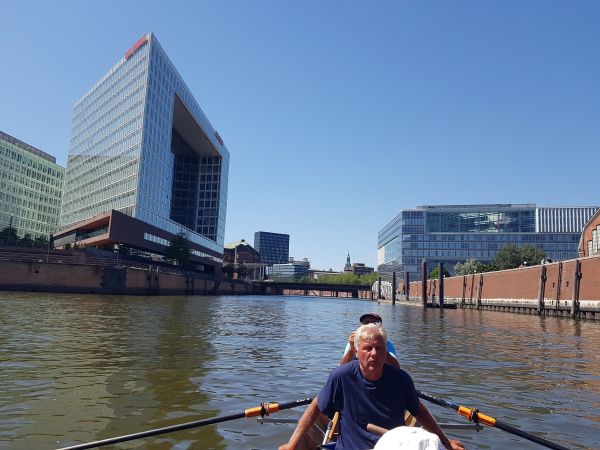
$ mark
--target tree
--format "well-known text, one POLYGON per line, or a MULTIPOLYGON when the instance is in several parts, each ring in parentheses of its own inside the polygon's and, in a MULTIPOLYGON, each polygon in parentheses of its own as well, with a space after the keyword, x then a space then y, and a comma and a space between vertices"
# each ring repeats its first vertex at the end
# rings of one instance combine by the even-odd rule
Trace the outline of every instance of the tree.
POLYGON ((34 240, 34 245, 35 247, 44 248, 48 246, 49 244, 49 240, 47 236, 43 235, 38 235, 34 240))
POLYGON ((248 272, 248 271, 247 267, 243 264, 237 264, 234 269, 235 273, 239 274, 238 275, 238 278, 242 279, 245 278, 248 272))
POLYGON ((486 271, 485 265, 476 259, 474 258, 469 258, 463 263, 458 263, 454 265, 454 270, 456 275, 460 276, 461 275, 466 275, 476 273, 480 273, 486 271))
MULTIPOLYGON (((439 266, 436 266, 431 272, 429 278, 432 279, 438 279, 439 277, 439 266)), ((451 274, 447 271, 449 270, 444 269, 444 277, 449 277, 450 275, 451 274)))
POLYGON ((531 266, 532 265, 539 265, 542 260, 546 258, 546 253, 542 250, 535 246, 530 244, 528 244, 521 247, 520 248, 521 257, 523 262, 527 262, 527 265, 531 266))
POLYGON ((16 231, 14 227, 9 226, 4 228, 4 229, 0 231, 0 243, 4 244, 5 245, 12 245, 16 243, 17 243, 18 239, 19 239, 16 231))
POLYGON ((182 229, 175 237, 171 239, 168 246, 165 254, 165 258, 176 263, 178 265, 182 267, 186 267, 189 265, 191 257, 191 251, 189 242, 187 236, 182 229))
POLYGON ((529 245, 518 246, 514 244, 508 244, 498 252, 495 259, 491 264, 493 266, 493 270, 503 270, 517 268, 521 266, 525 262, 529 265, 538 265, 546 256, 545 252, 533 245, 527 244, 529 245))
POLYGON ((222 267, 222 272, 225 273, 227 279, 232 279, 235 269, 234 265, 230 263, 222 267))
POLYGON ((23 237, 18 240, 18 246, 25 247, 33 247, 34 242, 32 237, 30 233, 26 233, 23 237))

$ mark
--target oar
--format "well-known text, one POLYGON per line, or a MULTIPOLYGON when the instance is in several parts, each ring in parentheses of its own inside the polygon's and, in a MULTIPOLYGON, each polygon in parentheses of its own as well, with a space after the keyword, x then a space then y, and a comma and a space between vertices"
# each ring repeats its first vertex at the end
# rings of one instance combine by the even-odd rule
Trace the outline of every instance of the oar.
POLYGON ((67 447, 61 448, 57 450, 77 450, 93 448, 151 436, 154 436, 186 429, 225 422, 241 418, 249 417, 264 416, 275 412, 308 404, 312 402, 313 398, 306 398, 306 399, 283 403, 265 403, 260 406, 247 409, 240 413, 223 416, 210 419, 199 420, 161 428, 130 434, 67 447))
POLYGON ((478 409, 461 406, 419 391, 417 391, 418 396, 423 399, 443 407, 451 409, 455 411, 460 415, 475 423, 481 423, 490 427, 495 427, 536 443, 551 449, 562 450, 569 450, 565 447, 554 443, 530 433, 525 432, 510 425, 500 421, 490 416, 480 413, 478 409))

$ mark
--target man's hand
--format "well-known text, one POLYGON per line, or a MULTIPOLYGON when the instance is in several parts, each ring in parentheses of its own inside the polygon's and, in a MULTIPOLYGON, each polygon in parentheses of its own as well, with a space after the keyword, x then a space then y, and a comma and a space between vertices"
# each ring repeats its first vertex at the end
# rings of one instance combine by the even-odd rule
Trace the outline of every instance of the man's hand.
POLYGON ((348 340, 350 347, 350 351, 354 352, 355 350, 354 346, 355 332, 353 332, 349 335, 348 340))
POLYGON ((451 450, 465 450, 465 448, 461 442, 457 440, 449 440, 449 441, 451 445, 451 450))
POLYGON ((287 443, 280 446, 279 446, 278 450, 294 450, 294 448, 291 444, 287 443))

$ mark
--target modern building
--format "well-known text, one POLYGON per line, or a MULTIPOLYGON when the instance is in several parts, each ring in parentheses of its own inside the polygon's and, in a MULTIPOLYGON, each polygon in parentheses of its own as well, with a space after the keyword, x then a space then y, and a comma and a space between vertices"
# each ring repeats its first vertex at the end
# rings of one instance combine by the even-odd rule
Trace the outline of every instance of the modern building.
POLYGON ((494 260, 497 253, 508 244, 524 245, 531 244, 543 250, 554 261, 576 258, 583 227, 597 210, 598 206, 582 207, 538 207, 534 204, 485 204, 481 205, 456 205, 422 206, 413 209, 403 210, 378 233, 378 272, 389 279, 394 271, 400 276, 409 271, 411 279, 421 278, 421 261, 427 260, 429 272, 440 263, 452 274, 454 264, 473 258, 485 263, 494 260))
POLYGON ((288 279, 297 278, 301 278, 308 275, 310 266, 310 264, 306 264, 302 261, 295 261, 290 263, 282 264, 273 264, 271 274, 272 279, 279 279, 284 278, 288 279))
POLYGON ((55 234, 56 243, 104 247, 120 244, 152 255, 163 254, 170 240, 181 231, 185 234, 192 248, 194 264, 210 273, 222 265, 227 197, 229 152, 154 35, 150 33, 141 37, 121 58, 74 106, 68 162, 66 171, 60 221, 61 231, 55 234), (118 242, 111 223, 117 216, 119 224, 127 223, 126 242, 118 242), (133 220, 121 220, 120 213, 133 220))
POLYGON ((64 172, 64 168, 57 164, 55 157, 0 131, 0 229, 11 226, 21 238, 28 233, 33 238, 40 236, 47 237, 58 229, 64 172))
POLYGON ((600 255, 600 208, 592 217, 584 227, 581 236, 578 252, 580 256, 587 257, 600 255))
POLYGON ((257 231, 254 236, 254 248, 259 253, 261 262, 268 265, 279 264, 287 264, 289 259, 289 235, 262 231, 257 231))

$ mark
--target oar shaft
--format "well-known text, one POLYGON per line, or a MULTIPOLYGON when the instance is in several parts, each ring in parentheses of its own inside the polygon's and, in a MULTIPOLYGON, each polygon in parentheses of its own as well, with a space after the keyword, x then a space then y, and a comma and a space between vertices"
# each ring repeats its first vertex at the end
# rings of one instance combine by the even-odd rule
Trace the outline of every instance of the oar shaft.
POLYGON ((476 410, 455 404, 439 398, 417 391, 418 396, 423 399, 438 405, 455 411, 462 416, 473 422, 482 423, 489 426, 498 428, 551 449, 560 450, 570 450, 565 447, 521 430, 506 423, 500 421, 492 417, 479 412, 476 410))
POLYGON ((247 409, 242 413, 233 414, 214 418, 194 421, 162 428, 150 430, 96 441, 62 448, 58 450, 80 450, 93 448, 153 436, 159 435, 182 430, 234 420, 247 417, 254 417, 263 414, 263 415, 308 404, 314 399, 307 397, 306 399, 283 403, 269 403, 256 407, 247 409))

